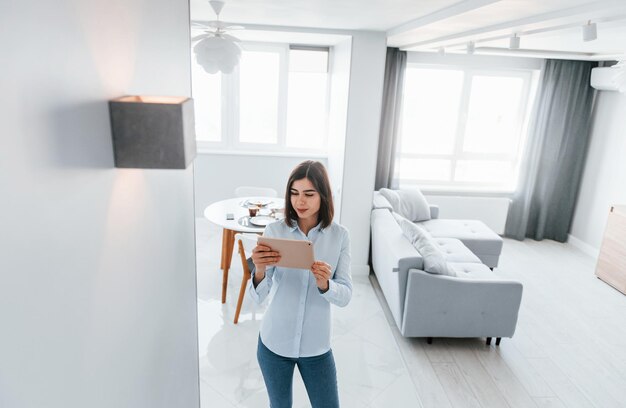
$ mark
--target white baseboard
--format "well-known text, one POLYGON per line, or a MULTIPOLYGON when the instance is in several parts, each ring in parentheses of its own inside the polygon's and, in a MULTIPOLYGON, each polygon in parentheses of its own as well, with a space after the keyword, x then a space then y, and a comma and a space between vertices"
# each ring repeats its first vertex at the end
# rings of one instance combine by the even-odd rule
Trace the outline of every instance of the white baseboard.
POLYGON ((577 238, 570 234, 568 234, 568 243, 574 247, 580 250, 584 253, 596 259, 598 258, 599 254, 599 249, 592 246, 577 238))
POLYGON ((370 268, 369 265, 351 265, 351 274, 354 276, 368 276, 370 272, 370 268))

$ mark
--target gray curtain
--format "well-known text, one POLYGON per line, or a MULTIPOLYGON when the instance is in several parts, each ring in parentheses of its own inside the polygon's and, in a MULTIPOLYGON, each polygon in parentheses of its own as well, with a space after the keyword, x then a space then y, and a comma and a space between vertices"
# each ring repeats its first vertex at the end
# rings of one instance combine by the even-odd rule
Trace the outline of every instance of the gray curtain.
POLYGON ((588 146, 594 91, 589 85, 591 70, 597 64, 593 62, 559 60, 547 60, 544 67, 535 109, 524 153, 520 174, 520 182, 509 211, 504 235, 520 240, 528 237, 538 240, 546 238, 565 243, 571 224, 588 146))
POLYGON ((378 155, 375 182, 375 189, 386 188, 397 188, 393 180, 397 137, 400 124, 400 119, 402 99, 402 91, 406 66, 407 53, 396 48, 387 48, 384 81, 382 111, 379 135, 378 155))

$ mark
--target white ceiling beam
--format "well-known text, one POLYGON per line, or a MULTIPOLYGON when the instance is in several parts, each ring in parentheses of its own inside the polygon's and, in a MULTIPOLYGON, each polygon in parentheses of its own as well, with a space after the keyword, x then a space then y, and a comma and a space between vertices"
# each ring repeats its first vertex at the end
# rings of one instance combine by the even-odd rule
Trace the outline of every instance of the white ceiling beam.
MULTIPOLYGON (((564 30, 572 28, 580 27, 582 23, 581 21, 575 21, 577 22, 550 26, 545 26, 537 29, 519 30, 515 30, 515 32, 519 37, 555 31, 564 30)), ((502 30, 489 33, 488 37, 483 37, 473 40, 478 43, 494 41, 511 38, 510 30, 502 30)), ((445 41, 428 44, 427 43, 427 48, 437 48, 444 45, 447 48, 464 47, 468 44, 465 38, 465 40, 452 43, 445 41)), ((595 23, 606 23, 626 20, 626 14, 609 17, 591 19, 595 23)), ((425 46, 420 46, 422 50, 425 46)))
POLYGON ((475 38, 479 36, 499 31, 506 30, 510 33, 521 27, 540 24, 551 20, 570 19, 579 16, 585 21, 591 18, 592 14, 604 13, 612 10, 616 13, 620 11, 626 11, 626 2, 623 0, 608 0, 606 1, 600 1, 571 8, 532 16, 465 31, 438 37, 427 40, 410 43, 398 46, 403 50, 407 50, 428 45, 435 47, 447 42, 470 38, 475 38))
POLYGON ((465 0, 450 6, 442 9, 392 28, 386 31, 387 37, 403 34, 409 31, 455 16, 498 2, 503 0, 465 0))
MULTIPOLYGON (((225 24, 243 26, 245 30, 268 31, 296 32, 309 33, 311 32, 325 34, 351 35, 357 32, 363 32, 358 30, 311 27, 279 25, 252 24, 233 22, 222 22, 225 24)), ((209 24, 209 20, 201 19, 192 19, 190 23, 197 23, 205 25, 209 24)))
POLYGON ((625 54, 614 54, 610 55, 591 53, 565 51, 518 49, 512 50, 507 48, 491 47, 477 47, 475 50, 475 54, 486 55, 515 56, 524 57, 579 60, 595 61, 606 60, 604 61, 616 60, 623 60, 626 56, 625 54))

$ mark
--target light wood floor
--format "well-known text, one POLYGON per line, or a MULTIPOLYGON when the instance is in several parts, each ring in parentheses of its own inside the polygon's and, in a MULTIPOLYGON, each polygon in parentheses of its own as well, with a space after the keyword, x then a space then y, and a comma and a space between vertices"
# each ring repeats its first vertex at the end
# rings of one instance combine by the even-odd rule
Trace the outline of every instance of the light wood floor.
POLYGON ((395 326, 374 275, 370 276, 423 407, 428 408, 463 407, 594 407, 601 408, 626 407, 626 297, 594 276, 595 260, 570 246, 547 240, 542 242, 505 240, 504 249, 496 273, 522 281, 524 290, 517 329, 513 339, 503 338, 500 346, 485 346, 485 339, 434 339, 430 346, 423 338, 403 338, 395 326))

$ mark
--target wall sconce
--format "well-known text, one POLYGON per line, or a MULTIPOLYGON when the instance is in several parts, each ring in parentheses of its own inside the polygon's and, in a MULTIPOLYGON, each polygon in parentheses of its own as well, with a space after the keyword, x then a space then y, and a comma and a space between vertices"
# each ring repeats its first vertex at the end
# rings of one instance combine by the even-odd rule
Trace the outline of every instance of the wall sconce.
POLYGON ((149 96, 125 96, 109 101, 109 105, 115 162, 115 167, 122 168, 181 169, 185 169, 195 157, 196 151, 193 100, 185 97, 149 96))

